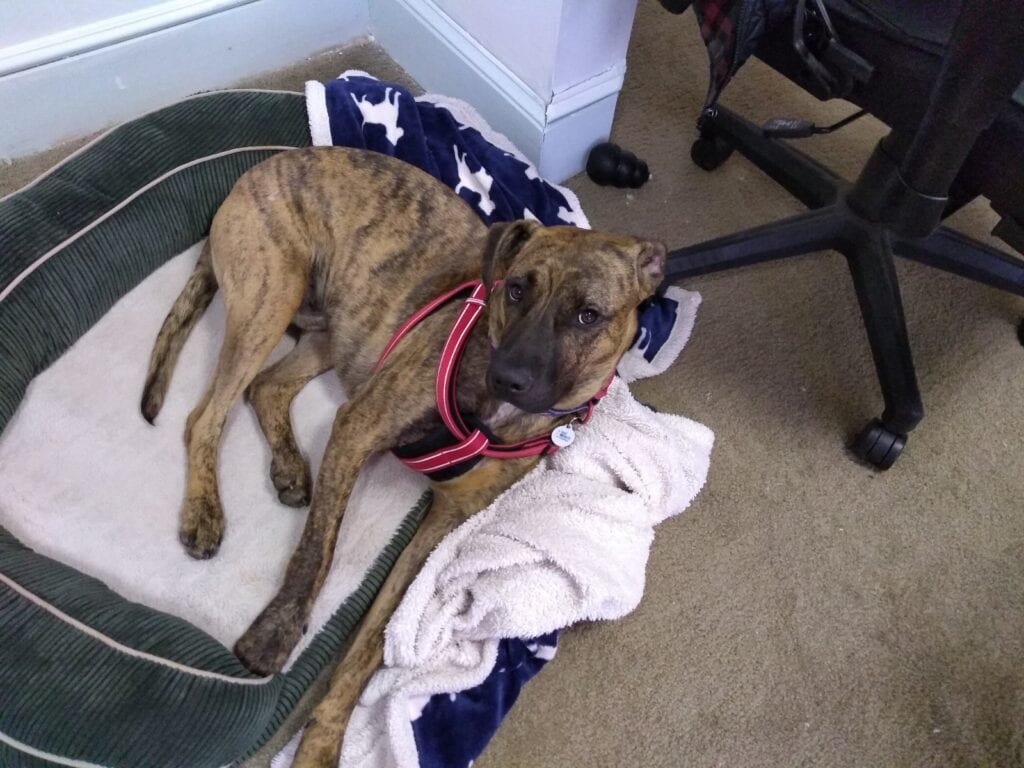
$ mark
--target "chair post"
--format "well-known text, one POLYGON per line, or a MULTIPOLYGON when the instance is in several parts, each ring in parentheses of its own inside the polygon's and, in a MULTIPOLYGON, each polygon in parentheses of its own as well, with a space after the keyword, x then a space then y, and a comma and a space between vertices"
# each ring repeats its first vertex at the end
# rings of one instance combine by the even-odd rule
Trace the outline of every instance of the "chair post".
POLYGON ((940 72, 933 86, 928 107, 917 129, 908 137, 891 134, 880 143, 848 197, 851 207, 870 221, 888 225, 895 234, 905 237, 925 237, 937 228, 946 211, 949 190, 979 135, 991 125, 1024 77, 1024 0, 974 0, 962 4, 940 72))

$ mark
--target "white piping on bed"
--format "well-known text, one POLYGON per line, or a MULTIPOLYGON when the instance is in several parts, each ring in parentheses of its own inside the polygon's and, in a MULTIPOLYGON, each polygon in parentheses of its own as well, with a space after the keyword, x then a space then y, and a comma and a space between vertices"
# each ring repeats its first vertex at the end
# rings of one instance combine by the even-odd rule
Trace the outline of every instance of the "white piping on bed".
POLYGON ((71 768, 106 768, 106 766, 61 756, 32 747, 9 736, 0 731, 0 742, 4 743, 18 751, 33 757, 46 761, 71 768))
MULTIPOLYGON (((59 168, 115 131, 127 124, 168 108, 168 104, 143 113, 133 120, 119 123, 102 132, 35 178, 30 181, 20 188, 11 192, 0 198, 0 203, 34 186, 59 168)), ((295 91, 271 89, 222 89, 200 93, 181 99, 178 103, 225 93, 234 92, 276 93, 282 94, 303 95, 295 91)))
POLYGON ((181 171, 199 164, 226 156, 245 152, 275 150, 281 151, 295 149, 293 146, 268 145, 235 148, 211 155, 198 158, 171 169, 134 192, 115 206, 41 256, 13 279, 0 293, 0 302, 6 299, 18 285, 53 256, 128 205, 145 192, 181 171))
MULTIPOLYGON (((85 761, 65 757, 38 749, 17 740, 0 731, 0 742, 5 743, 14 749, 30 756, 70 768, 107 768, 109 767, 85 761)), ((222 767, 229 768, 230 764, 222 767)))
POLYGON ((25 588, 1 572, 0 581, 23 598, 48 612, 66 624, 122 654, 170 668, 177 671, 203 678, 241 685, 262 685, 274 680, 273 676, 254 678, 240 678, 187 666, 183 664, 128 647, 70 616, 25 588))

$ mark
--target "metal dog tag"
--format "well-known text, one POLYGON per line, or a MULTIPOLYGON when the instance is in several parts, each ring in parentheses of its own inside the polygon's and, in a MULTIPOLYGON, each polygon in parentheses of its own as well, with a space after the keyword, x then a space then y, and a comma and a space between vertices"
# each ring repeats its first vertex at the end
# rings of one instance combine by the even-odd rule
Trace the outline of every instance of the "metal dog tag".
POLYGON ((569 424, 556 427, 551 434, 551 440, 553 444, 560 448, 565 448, 572 444, 575 438, 575 432, 569 424))

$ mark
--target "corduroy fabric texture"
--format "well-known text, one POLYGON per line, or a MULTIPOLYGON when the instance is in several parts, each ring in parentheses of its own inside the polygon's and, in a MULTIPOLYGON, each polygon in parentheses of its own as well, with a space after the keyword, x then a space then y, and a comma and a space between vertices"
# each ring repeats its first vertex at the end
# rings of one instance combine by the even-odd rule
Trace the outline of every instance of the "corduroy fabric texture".
MULTIPOLYGON (((401 549, 407 544, 430 500, 425 495, 412 510, 363 580, 289 671, 257 684, 229 650, 187 622, 122 599, 98 581, 28 549, 0 527, 0 765, 9 768, 63 764, 136 768, 224 766, 250 755, 277 730, 314 679, 331 662, 372 599, 401 549)), ((224 91, 197 96, 117 127, 30 186, 0 202, 0 427, 6 426, 32 378, 55 360, 120 298, 157 267, 203 237, 218 206, 242 172, 284 147, 310 145, 302 94, 252 91, 224 91)))
POLYGON ((298 94, 249 91, 225 91, 197 96, 116 128, 34 184, 0 202, 0 292, 40 258, 72 236, 83 231, 142 188, 169 173, 166 178, 53 256, 24 279, 0 303, 0 357, 6 362, 0 371, 0 430, 7 424, 29 381, 76 340, 123 295, 160 264, 204 237, 215 210, 240 175, 249 167, 273 154, 273 150, 245 148, 310 145, 303 97, 298 94))

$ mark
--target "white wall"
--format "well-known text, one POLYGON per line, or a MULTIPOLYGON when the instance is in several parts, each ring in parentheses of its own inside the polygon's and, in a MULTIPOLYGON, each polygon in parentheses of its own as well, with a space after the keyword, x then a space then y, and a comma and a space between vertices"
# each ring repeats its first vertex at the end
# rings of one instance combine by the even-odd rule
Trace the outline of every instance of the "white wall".
POLYGON ((561 0, 508 0, 501 2, 474 0, 437 0, 436 5, 485 49, 502 63, 536 93, 543 96, 551 94, 551 67, 558 49, 562 9, 561 0))
POLYGON ((65 58, 82 54, 204 18, 250 3, 255 0, 86 0, 80 3, 63 3, 58 0, 6 0, 0 4, 0 24, 8 23, 4 36, 11 42, 0 47, 0 76, 15 73, 65 58))
POLYGON ((200 90, 222 87, 244 77, 290 64, 315 51, 343 44, 369 31, 424 88, 462 98, 474 105, 495 128, 509 135, 548 177, 559 181, 583 169, 589 147, 608 136, 625 68, 625 55, 637 0, 262 0, 0 0, 0 159, 26 154, 116 123, 200 90))
POLYGON ((554 93, 562 92, 598 74, 618 65, 624 65, 636 7, 636 1, 620 0, 563 0, 559 39, 553 68, 551 85, 554 93))
POLYGON ((436 0, 436 5, 537 94, 545 98, 571 87, 624 60, 636 6, 635 0, 511 0, 505 2, 482 2, 478 0, 436 0))
POLYGON ((542 174, 556 181, 582 171, 589 148, 608 137, 625 70, 625 57, 637 0, 508 0, 504 2, 473 0, 370 0, 371 31, 395 60, 429 91, 441 92, 470 101, 495 128, 509 136, 535 163, 542 174))
POLYGON ((224 87, 240 79, 294 63, 312 53, 344 44, 366 33, 370 22, 366 0, 103 0, 0 0, 0 103, 0 160, 34 152, 134 117, 202 90, 224 87), (57 13, 64 5, 69 13, 57 13))
POLYGON ((1 0, 0 5, 0 48, 25 42, 41 37, 110 18, 161 3, 162 0, 57 0, 1 0))

